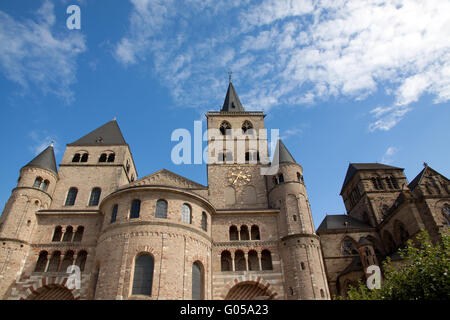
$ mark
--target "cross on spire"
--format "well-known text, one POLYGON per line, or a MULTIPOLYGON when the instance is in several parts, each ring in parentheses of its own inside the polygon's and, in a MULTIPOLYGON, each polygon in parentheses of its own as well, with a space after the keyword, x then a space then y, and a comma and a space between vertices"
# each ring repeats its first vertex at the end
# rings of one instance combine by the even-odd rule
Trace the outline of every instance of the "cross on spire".
POLYGON ((230 69, 228 72, 229 79, 229 83, 233 82, 232 81, 232 72, 230 69))

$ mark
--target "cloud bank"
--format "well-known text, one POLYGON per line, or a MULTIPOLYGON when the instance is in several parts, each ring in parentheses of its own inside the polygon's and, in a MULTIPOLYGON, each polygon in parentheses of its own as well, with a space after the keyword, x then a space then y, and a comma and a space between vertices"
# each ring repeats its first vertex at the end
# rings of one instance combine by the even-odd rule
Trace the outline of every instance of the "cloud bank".
POLYGON ((54 5, 49 1, 45 1, 40 9, 36 12, 34 20, 19 21, 0 10, 0 71, 10 80, 18 84, 26 91, 30 91, 30 85, 40 89, 45 94, 49 93, 54 94, 69 104, 73 99, 73 93, 70 87, 76 80, 76 57, 86 50, 85 39, 80 33, 72 31, 64 34, 57 34, 53 30, 56 19, 54 12, 54 5))
POLYGON ((372 119, 368 127, 370 131, 391 129, 412 109, 411 105, 425 95, 432 95, 436 104, 450 100, 450 1, 446 0, 266 0, 256 3, 245 1, 188 1, 181 4, 171 1, 131 0, 133 6, 128 33, 116 44, 114 57, 124 65, 131 66, 151 58, 155 72, 170 90, 177 103, 186 106, 211 106, 211 101, 220 104, 217 98, 222 97, 227 69, 232 69, 239 84, 246 88, 241 95, 247 107, 267 110, 282 105, 304 105, 342 98, 362 101, 376 94, 382 94, 391 98, 391 103, 369 111, 372 119))

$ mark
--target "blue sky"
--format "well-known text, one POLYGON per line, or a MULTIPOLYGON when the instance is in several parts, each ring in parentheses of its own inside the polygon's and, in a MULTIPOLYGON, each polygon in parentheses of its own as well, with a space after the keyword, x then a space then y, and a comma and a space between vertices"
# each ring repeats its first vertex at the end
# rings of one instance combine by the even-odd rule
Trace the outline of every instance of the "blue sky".
POLYGON ((246 110, 265 110, 267 128, 279 129, 285 144, 303 168, 316 228, 325 215, 345 212, 339 193, 349 162, 380 162, 404 168, 409 182, 419 173, 424 162, 449 178, 450 61, 450 0, 357 0, 353 1, 329 0, 267 0, 251 1, 223 0, 155 1, 148 0, 88 1, 5 0, 0 2, 0 63, 1 147, 4 156, 0 158, 0 208, 4 206, 17 180, 20 169, 51 141, 55 141, 57 163, 61 160, 65 146, 115 117, 132 151, 140 178, 164 167, 206 185, 206 165, 174 165, 169 155, 175 143, 170 141, 171 133, 178 128, 185 128, 193 132, 194 120, 205 120, 204 112, 220 110, 227 88, 229 70, 233 71, 233 83, 246 110), (67 30, 67 6, 77 4, 81 9, 81 30, 67 30))

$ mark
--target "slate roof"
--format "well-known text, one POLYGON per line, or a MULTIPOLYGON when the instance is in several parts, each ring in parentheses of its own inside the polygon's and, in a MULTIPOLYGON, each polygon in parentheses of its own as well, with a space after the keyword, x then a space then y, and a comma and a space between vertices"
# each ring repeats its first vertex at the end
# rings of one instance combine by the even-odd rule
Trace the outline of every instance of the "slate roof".
POLYGON ((235 89, 231 81, 230 80, 227 92, 222 109, 220 110, 223 112, 245 112, 245 110, 242 105, 237 94, 235 89))
POLYGON ((53 146, 49 146, 31 161, 26 165, 23 167, 36 167, 48 170, 54 172, 57 176, 58 174, 56 163, 53 146))
POLYGON ((293 157, 284 144, 281 139, 279 139, 276 147, 275 152, 272 163, 282 163, 296 163, 295 159, 293 157))
POLYGON ((113 120, 94 130, 73 143, 69 144, 69 146, 84 146, 107 145, 127 145, 127 144, 116 121, 117 120, 113 120))
POLYGON ((317 232, 332 230, 343 230, 358 229, 362 229, 373 228, 368 224, 345 214, 343 215, 327 215, 322 222, 317 230, 317 232), (347 222, 347 225, 344 223, 347 222))
POLYGON ((342 191, 347 184, 358 170, 373 170, 386 169, 405 170, 402 168, 400 168, 383 164, 375 163, 350 163, 344 181, 343 185, 341 189, 341 193, 342 195, 342 191))

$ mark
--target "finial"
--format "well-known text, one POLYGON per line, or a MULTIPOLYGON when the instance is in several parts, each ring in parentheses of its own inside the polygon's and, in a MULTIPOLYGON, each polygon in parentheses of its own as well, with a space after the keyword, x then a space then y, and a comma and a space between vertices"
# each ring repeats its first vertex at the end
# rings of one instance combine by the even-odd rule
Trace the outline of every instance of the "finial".
POLYGON ((232 83, 232 71, 230 70, 228 71, 229 79, 229 83, 232 83))
POLYGON ((54 147, 54 143, 56 143, 52 140, 50 143, 50 146, 53 147, 54 147))
POLYGON ((425 162, 423 163, 424 167, 428 167, 428 164, 425 162))
POLYGON ((116 121, 116 117, 115 118, 114 116, 113 121, 116 121))

